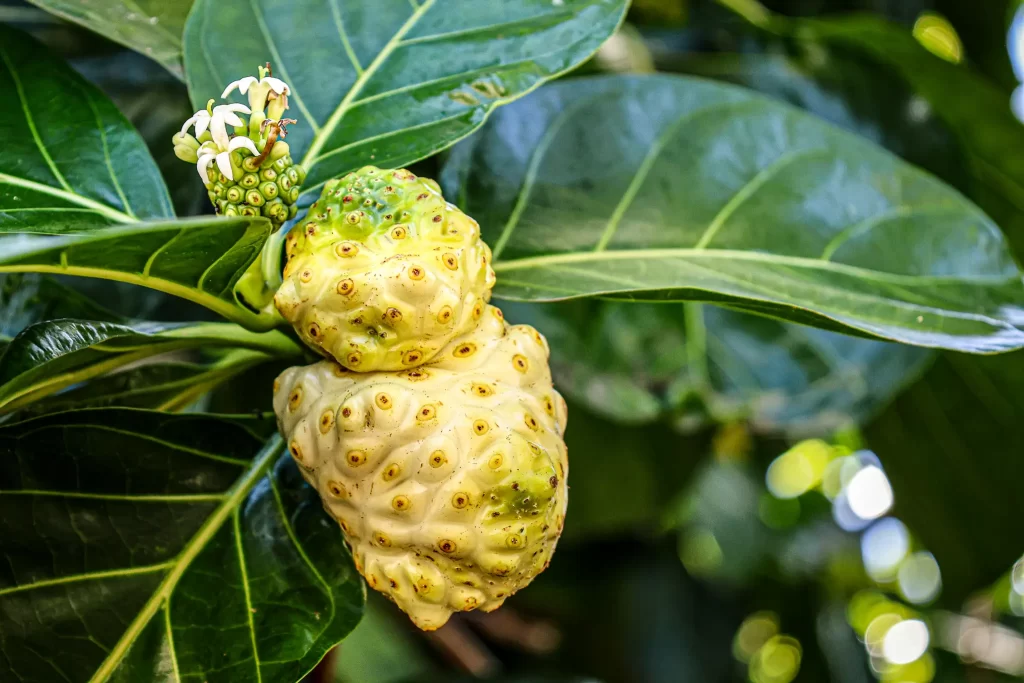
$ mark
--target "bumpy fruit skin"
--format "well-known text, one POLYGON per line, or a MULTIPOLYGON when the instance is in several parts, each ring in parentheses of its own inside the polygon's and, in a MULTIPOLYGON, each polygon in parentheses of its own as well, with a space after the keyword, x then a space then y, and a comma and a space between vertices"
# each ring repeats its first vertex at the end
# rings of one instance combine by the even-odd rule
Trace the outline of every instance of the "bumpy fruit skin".
POLYGON ((327 183, 320 199, 311 207, 306 222, 293 228, 286 243, 288 261, 284 273, 285 280, 274 299, 278 309, 309 346, 354 371, 398 370, 418 366, 434 357, 447 344, 479 322, 495 282, 490 250, 480 238, 479 224, 444 199, 436 183, 403 170, 385 170, 367 167, 327 183))
POLYGON ((211 182, 206 185, 208 195, 218 214, 228 216, 264 216, 270 219, 276 229, 297 214, 296 202, 306 175, 302 166, 295 164, 284 146, 284 154, 276 157, 272 154, 257 165, 255 156, 242 159, 242 175, 236 180, 221 174, 215 163, 206 171, 211 182))
POLYGON ((400 372, 354 373, 330 361, 288 369, 276 380, 274 403, 280 429, 306 480, 318 489, 327 511, 339 522, 358 568, 370 585, 396 602, 421 629, 430 630, 442 626, 453 612, 472 609, 493 610, 547 567, 564 523, 567 500, 567 452, 562 437, 568 416, 563 398, 552 388, 546 340, 530 326, 506 326, 498 309, 488 306, 478 327, 443 349, 431 364, 400 372))

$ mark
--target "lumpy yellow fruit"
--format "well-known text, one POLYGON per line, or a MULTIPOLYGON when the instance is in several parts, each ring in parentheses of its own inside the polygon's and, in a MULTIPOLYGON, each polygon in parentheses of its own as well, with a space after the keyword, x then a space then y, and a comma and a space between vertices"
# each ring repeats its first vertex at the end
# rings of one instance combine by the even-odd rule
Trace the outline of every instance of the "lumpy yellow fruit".
POLYGON ((427 365, 398 372, 349 373, 330 360, 287 370, 277 379, 274 403, 280 429, 306 480, 318 489, 327 511, 339 522, 359 570, 370 585, 395 601, 421 629, 438 629, 456 610, 493 610, 547 567, 564 522, 567 499, 567 451, 562 438, 567 418, 564 399, 552 388, 546 340, 530 326, 507 326, 497 308, 487 306, 476 327, 439 350, 427 365))
POLYGON ((479 224, 456 207, 445 201, 435 181, 417 177, 409 171, 366 168, 329 182, 303 222, 293 228, 286 241, 288 260, 284 280, 274 300, 278 309, 310 347, 354 371, 401 370, 429 361, 447 344, 476 325, 495 282, 490 250, 480 238, 479 224))

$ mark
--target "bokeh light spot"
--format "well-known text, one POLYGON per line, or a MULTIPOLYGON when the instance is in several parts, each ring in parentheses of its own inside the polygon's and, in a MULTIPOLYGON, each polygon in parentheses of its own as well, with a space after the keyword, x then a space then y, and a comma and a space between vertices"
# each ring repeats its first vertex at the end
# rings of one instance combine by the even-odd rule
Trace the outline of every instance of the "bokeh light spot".
POLYGON ((777 615, 772 612, 763 611, 748 616, 741 625, 734 638, 733 647, 733 654, 740 662, 749 663, 756 653, 773 637, 779 634, 779 624, 777 615))
POLYGON ((799 641, 791 637, 785 636, 775 636, 768 641, 757 653, 750 663, 748 673, 750 680, 754 683, 789 683, 794 680, 799 672, 802 659, 802 649, 799 641))
POLYGON ((800 443, 776 458, 769 467, 766 474, 766 486, 773 495, 781 499, 789 499, 798 497, 818 485, 832 456, 833 448, 822 440, 808 440, 800 443))
POLYGON ((898 571, 898 583, 900 592, 905 599, 914 604, 922 604, 927 603, 937 597, 941 589, 941 574, 939 566, 933 555, 927 552, 917 552, 904 560, 898 571))
POLYGON ((878 521, 865 532, 861 539, 861 549, 864 566, 869 575, 877 581, 884 581, 894 577, 900 564, 909 551, 910 543, 909 533, 905 525, 897 519, 889 517, 878 521))
POLYGON ((721 567, 723 559, 723 552, 717 540, 712 532, 702 529, 688 532, 680 541, 680 556, 686 570, 694 576, 705 576, 714 574, 721 567))
POLYGON ((927 626, 922 620, 910 619, 898 623, 889 628, 884 637, 882 647, 882 654, 889 663, 899 665, 908 664, 917 660, 927 651, 930 641, 930 634, 927 626))
POLYGON ((846 488, 845 492, 851 511, 863 520, 871 520, 879 518, 891 509, 893 502, 893 492, 886 476, 880 468, 870 465, 860 470, 850 481, 846 488))

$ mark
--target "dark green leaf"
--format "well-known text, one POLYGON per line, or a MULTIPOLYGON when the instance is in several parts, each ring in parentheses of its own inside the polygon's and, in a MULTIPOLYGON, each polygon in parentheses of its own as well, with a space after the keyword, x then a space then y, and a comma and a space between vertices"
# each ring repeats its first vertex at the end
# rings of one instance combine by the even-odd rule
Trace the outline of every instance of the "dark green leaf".
POLYGON ((703 300, 832 329, 918 345, 994 353, 1024 346, 1024 286, 998 227, 956 191, 872 145, 792 108, 733 87, 680 76, 582 78, 549 86, 519 104, 499 110, 482 134, 455 152, 444 179, 453 200, 479 220, 494 251, 498 298, 545 301, 600 295, 640 300, 703 300))
POLYGON ((79 292, 60 283, 51 277, 28 273, 15 273, 0 276, 0 335, 12 337, 31 324, 50 319, 78 317, 104 322, 123 322, 122 317, 99 305, 79 292))
POLYGON ((267 354, 300 357, 302 352, 298 345, 280 332, 253 333, 230 323, 165 323, 139 322, 132 325, 68 319, 58 319, 31 325, 12 340, 0 358, 0 414, 22 407, 65 388, 102 375, 143 359, 172 351, 216 347, 234 347, 251 349, 269 358, 267 354))
POLYGON ((1024 258, 1024 139, 1021 122, 1012 113, 1008 94, 964 66, 947 62, 930 53, 917 42, 906 28, 866 14, 835 19, 807 21, 786 25, 787 29, 804 38, 855 48, 900 74, 930 106, 927 115, 935 114, 956 133, 967 157, 966 167, 971 179, 970 195, 1003 226, 1018 257, 1024 258))
POLYGON ((174 154, 171 140, 194 111, 185 84, 158 64, 136 53, 120 52, 75 59, 72 66, 89 80, 103 90, 138 131, 154 159, 168 187, 176 214, 180 216, 190 216, 212 213, 212 208, 205 185, 197 181, 196 165, 185 163, 174 154))
POLYGON ((270 60, 276 74, 291 86, 289 114, 300 122, 289 129, 288 142, 309 173, 305 191, 310 202, 326 180, 366 164, 388 167, 405 165, 448 147, 480 126, 493 108, 517 98, 549 79, 572 68, 591 55, 615 29, 624 15, 627 0, 505 0, 496 3, 467 0, 301 0, 284 3, 273 0, 198 0, 185 29, 185 66, 194 106, 202 108, 210 97, 219 97, 226 84, 250 73, 254 66, 270 60))
POLYGON ((93 0, 87 3, 71 0, 28 0, 34 4, 50 12, 81 25, 148 56, 161 64, 178 77, 182 79, 182 33, 193 0, 93 0))
POLYGON ((316 492, 305 484, 290 458, 278 458, 283 446, 276 435, 251 461, 265 435, 274 431, 273 419, 175 415, 120 409, 65 412, 0 428, 0 549, 5 559, 0 571, 0 680, 16 682, 60 681, 101 683, 106 681, 294 683, 356 625, 365 593, 336 524, 324 514, 316 492))
POLYGON ((233 290, 235 284, 257 257, 272 229, 266 218, 211 218, 206 218, 117 226, 78 233, 56 225, 50 226, 54 234, 2 236, 4 232, 18 232, 20 228, 9 229, 0 221, 0 272, 42 272, 109 279, 156 289, 200 304, 251 329, 271 329, 279 321, 275 316, 255 313, 237 303, 233 290))
POLYGON ((137 220, 171 217, 173 213, 167 191, 150 154, 136 132, 103 94, 35 41, 17 30, 0 25, 0 90, 8 94, 8 104, 0 115, 0 129, 5 144, 0 151, 0 228, 5 232, 64 233, 137 220))
POLYGON ((974 358, 948 353, 917 383, 895 401, 865 432, 870 445, 881 459, 895 492, 896 515, 908 524, 937 559, 942 570, 944 602, 958 606, 968 594, 996 580, 1020 556, 1024 538, 1019 501, 1024 474, 1024 433, 1019 426, 1024 409, 1024 353, 1019 352, 994 358, 974 358))
POLYGON ((505 316, 535 325, 550 340, 552 367, 559 389, 613 421, 640 423, 672 417, 683 427, 745 419, 758 431, 782 431, 795 435, 828 433, 846 425, 863 422, 924 368, 932 354, 923 349, 856 338, 700 304, 632 304, 587 300, 545 305, 509 305, 505 316))
MULTIPOLYGON (((28 406, 31 411, 50 412, 80 408, 117 406, 172 411, 181 410, 193 404, 210 391, 252 367, 269 361, 268 355, 259 352, 239 349, 230 352, 217 361, 205 364, 178 362, 156 362, 129 368, 92 380, 81 386, 64 391, 28 406)), ((0 369, 4 365, 0 359, 0 369)))

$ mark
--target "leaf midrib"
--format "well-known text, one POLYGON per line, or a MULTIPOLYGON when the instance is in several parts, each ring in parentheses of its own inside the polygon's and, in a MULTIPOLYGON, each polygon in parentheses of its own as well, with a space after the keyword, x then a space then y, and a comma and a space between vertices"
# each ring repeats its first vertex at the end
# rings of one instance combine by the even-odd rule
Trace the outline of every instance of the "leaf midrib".
POLYGON ((353 104, 355 99, 369 81, 399 45, 406 34, 417 24, 419 20, 434 4, 436 0, 427 0, 421 5, 415 9, 406 21, 388 41, 383 48, 374 59, 358 77, 337 108, 323 125, 313 140, 300 164, 309 171, 316 162, 320 151, 353 104))
POLYGON ((105 660, 90 679, 90 683, 102 683, 110 679, 128 651, 159 609, 170 597, 183 575, 228 519, 232 517, 242 501, 265 475, 283 449, 283 441, 279 435, 273 435, 254 460, 251 468, 226 492, 224 500, 185 546, 165 578, 131 623, 105 660))
POLYGON ((668 259, 679 258, 739 260, 825 271, 853 276, 861 279, 917 285, 952 283, 1007 284, 1014 281, 1013 276, 992 276, 974 275, 968 276, 904 275, 871 270, 857 266, 810 258, 742 250, 679 248, 662 248, 658 249, 626 249, 611 251, 599 251, 577 252, 520 258, 497 262, 492 266, 496 272, 509 272, 564 264, 598 262, 635 259, 668 259))
POLYGON ((0 172, 0 184, 4 183, 22 187, 53 196, 78 205, 86 209, 99 213, 120 223, 128 223, 139 222, 135 218, 92 199, 48 185, 0 172))
POLYGON ((242 307, 199 288, 158 277, 108 269, 69 265, 45 265, 29 264, 7 265, 0 263, 0 272, 22 272, 80 276, 123 282, 158 290, 186 300, 195 302, 221 315, 226 319, 240 324, 251 330, 268 331, 277 326, 278 321, 272 316, 263 316, 250 312, 242 307))

